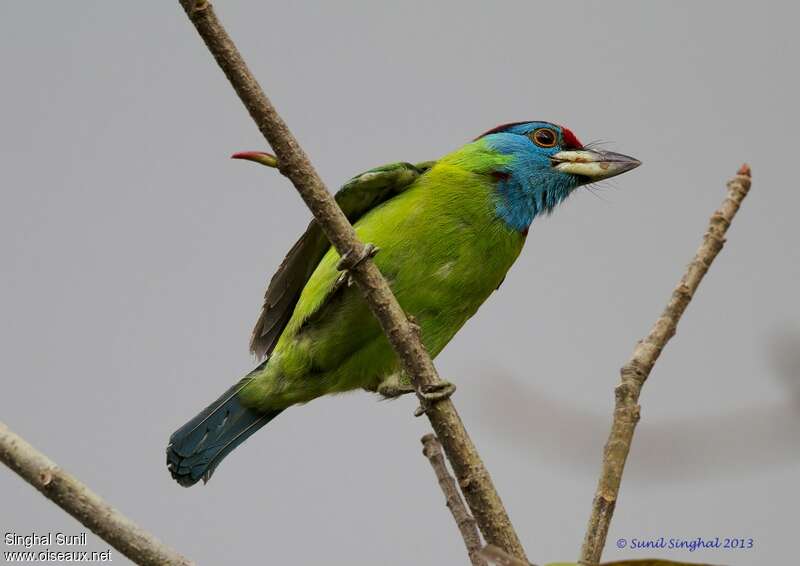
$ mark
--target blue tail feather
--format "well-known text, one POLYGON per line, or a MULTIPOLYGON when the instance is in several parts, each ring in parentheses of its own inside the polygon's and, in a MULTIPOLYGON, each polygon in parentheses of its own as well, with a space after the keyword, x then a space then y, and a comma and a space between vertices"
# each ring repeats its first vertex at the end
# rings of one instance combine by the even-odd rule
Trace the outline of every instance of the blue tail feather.
POLYGON ((263 412, 243 406, 238 393, 250 378, 245 378, 228 390, 217 400, 171 435, 167 449, 167 466, 173 478, 180 484, 186 487, 191 486, 201 479, 207 482, 222 459, 250 436, 277 416, 282 410, 263 412))

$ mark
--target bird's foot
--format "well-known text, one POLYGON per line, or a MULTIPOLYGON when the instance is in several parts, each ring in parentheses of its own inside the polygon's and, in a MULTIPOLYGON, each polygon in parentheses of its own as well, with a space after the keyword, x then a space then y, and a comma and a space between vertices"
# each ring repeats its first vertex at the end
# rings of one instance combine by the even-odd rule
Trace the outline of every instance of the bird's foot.
POLYGON ((361 254, 354 254, 352 250, 344 254, 339 260, 336 266, 337 270, 342 271, 350 271, 368 258, 374 257, 380 249, 372 243, 366 243, 364 246, 361 254))
POLYGON ((385 398, 392 399, 415 392, 415 387, 411 384, 396 380, 388 380, 381 383, 374 391, 385 398))
POLYGON ((455 384, 445 381, 439 381, 439 382, 423 388, 419 393, 421 400, 421 404, 414 412, 414 416, 418 417, 426 413, 429 408, 434 404, 440 401, 450 398, 456 389, 455 384))

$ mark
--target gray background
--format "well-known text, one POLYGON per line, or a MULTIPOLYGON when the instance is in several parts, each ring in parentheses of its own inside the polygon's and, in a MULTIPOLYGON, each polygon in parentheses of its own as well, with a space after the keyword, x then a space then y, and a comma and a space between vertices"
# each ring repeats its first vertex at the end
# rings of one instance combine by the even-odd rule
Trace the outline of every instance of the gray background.
MULTIPOLYGON (((639 157, 645 165, 592 194, 581 190, 551 217, 535 221, 525 251, 503 286, 437 360, 440 372, 460 385, 455 399, 534 561, 574 560, 580 546, 608 427, 618 369, 659 313, 724 193, 724 183, 745 159, 753 165, 755 184, 724 249, 645 388, 642 415, 605 558, 652 555, 615 549, 617 537, 753 537, 751 551, 660 552, 667 558, 742 565, 796 557, 800 413, 797 190, 797 9, 784 4, 602 2, 296 3, 219 3, 220 15, 263 85, 331 187, 381 162, 434 159, 500 122, 543 118, 570 126, 582 140, 610 140, 609 148, 639 157)), ((288 182, 273 172, 227 158, 232 151, 264 148, 263 141, 176 2, 4 2, 0 7, 0 64, 3 74, 0 134, 0 215, 2 387, 0 418, 138 522, 201 564, 464 564, 463 548, 418 443, 429 424, 411 417, 413 398, 381 403, 363 392, 319 400, 284 414, 227 459, 209 485, 182 490, 168 477, 163 452, 168 435, 253 365, 246 348, 265 283, 310 216, 288 182)), ((8 471, 0 471, 0 530, 20 533, 85 530, 8 471)), ((91 550, 108 546, 90 537, 91 550)))

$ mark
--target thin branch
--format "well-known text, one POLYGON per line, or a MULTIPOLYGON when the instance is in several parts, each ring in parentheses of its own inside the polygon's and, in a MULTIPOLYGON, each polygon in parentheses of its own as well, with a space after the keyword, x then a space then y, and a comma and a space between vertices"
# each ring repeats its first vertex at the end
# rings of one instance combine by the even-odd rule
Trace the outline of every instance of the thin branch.
POLYGON ((300 146, 251 73, 234 44, 218 20, 210 4, 204 0, 179 0, 182 6, 258 127, 275 152, 280 172, 289 178, 313 214, 326 236, 341 256, 359 260, 350 262, 350 272, 400 360, 403 368, 412 379, 435 432, 442 443, 469 506, 486 540, 521 558, 526 556, 500 498, 452 402, 446 399, 428 404, 424 394, 442 385, 430 357, 418 337, 418 327, 409 321, 378 269, 365 252, 365 245, 357 239, 354 229, 336 203, 300 146))
POLYGON ((434 434, 426 434, 421 440, 423 447, 423 453, 428 459, 434 471, 441 489, 445 496, 447 506, 450 510, 461 534, 473 566, 488 566, 486 562, 481 555, 482 544, 475 520, 469 513, 463 501, 454 478, 448 472, 441 445, 434 434))
POLYGON ((640 416, 638 401, 643 386, 665 345, 674 334, 678 323, 704 276, 725 242, 724 236, 751 185, 751 170, 745 163, 727 184, 728 194, 720 208, 711 216, 709 227, 697 252, 673 293, 665 309, 646 337, 637 344, 631 358, 620 370, 621 380, 615 391, 615 407, 610 435, 604 449, 602 468, 582 549, 580 561, 586 565, 596 565, 600 560, 617 499, 624 467, 630 448, 635 428, 640 416))
POLYGON ((191 562, 156 539, 113 508, 74 476, 62 470, 47 457, 0 422, 0 460, 48 498, 135 563, 147 566, 172 565, 189 566, 191 562))

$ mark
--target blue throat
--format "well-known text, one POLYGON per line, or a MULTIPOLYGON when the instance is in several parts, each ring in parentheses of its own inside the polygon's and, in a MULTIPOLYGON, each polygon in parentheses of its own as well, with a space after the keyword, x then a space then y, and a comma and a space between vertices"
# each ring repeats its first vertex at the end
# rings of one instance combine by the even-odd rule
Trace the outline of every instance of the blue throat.
POLYGON ((513 156, 508 164, 494 172, 497 193, 496 206, 496 214, 514 229, 523 232, 527 231, 535 217, 549 213, 580 184, 573 176, 562 173, 552 168, 549 155, 558 151, 531 150, 532 143, 522 136, 502 133, 486 136, 483 140, 491 150, 513 156))

